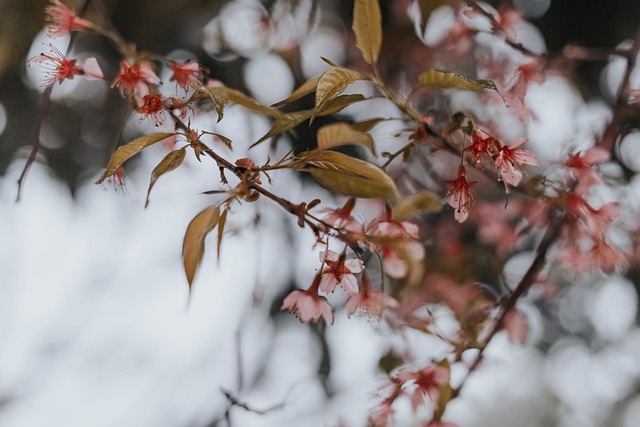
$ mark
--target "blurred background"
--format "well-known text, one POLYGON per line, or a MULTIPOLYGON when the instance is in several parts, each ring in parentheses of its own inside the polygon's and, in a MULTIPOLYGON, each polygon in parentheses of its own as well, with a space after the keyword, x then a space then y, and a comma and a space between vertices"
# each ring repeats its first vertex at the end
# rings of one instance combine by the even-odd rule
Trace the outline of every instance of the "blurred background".
MULTIPOLYGON (((192 216, 213 202, 201 192, 218 188, 218 177, 212 163, 190 161, 157 183, 148 208, 143 208, 150 171, 166 153, 159 147, 128 163, 125 193, 93 185, 117 144, 153 130, 152 124, 129 117, 127 102, 105 82, 73 80, 53 88, 51 109, 43 125, 42 148, 25 182, 20 203, 15 203, 18 179, 34 141, 42 89, 38 76, 25 62, 50 43, 42 29, 45 1, 0 0, 0 313, 0 427, 51 426, 362 426, 375 400, 372 393, 384 378, 383 360, 399 352, 425 362, 448 351, 435 340, 413 331, 400 336, 379 323, 347 318, 338 296, 334 326, 301 325, 292 315, 278 312, 283 297, 291 289, 308 285, 318 264, 311 234, 299 232, 294 221, 267 202, 243 205, 231 219, 219 262, 211 241, 190 298, 180 259, 183 233, 192 216)), ((576 284, 570 278, 551 304, 523 303, 532 328, 527 345, 514 345, 501 335, 489 347, 485 364, 470 380, 462 396, 447 409, 448 418, 462 426, 636 426, 640 417, 640 329, 638 325, 638 267, 623 276, 592 275, 576 284)), ((227 86, 242 89, 268 105, 286 97, 296 86, 327 68, 321 56, 340 64, 363 66, 350 31, 353 2, 338 0, 242 0, 106 1, 105 9, 124 38, 147 50, 178 59, 197 59, 227 86)), ((506 2, 523 10, 544 50, 556 53, 568 44, 610 49, 633 37, 640 21, 640 8, 634 0, 609 1, 517 0, 506 2)), ((540 87, 527 106, 542 114, 529 136, 567 135, 569 123, 541 113, 552 106, 568 106, 587 123, 605 123, 610 114, 606 96, 616 64, 605 55, 602 61, 589 61, 567 70, 573 80, 540 87)), ((385 34, 380 71, 397 86, 432 61, 406 12, 412 1, 382 1, 385 34)), ((218 125, 215 114, 199 116, 193 127, 223 133, 235 142, 228 159, 265 156, 270 147, 279 152, 312 146, 319 121, 273 148, 264 144, 249 153, 248 146, 271 128, 268 120, 231 105, 218 125)), ((277 193, 295 202, 318 197, 337 208, 341 202, 294 175, 283 173, 273 177, 277 193)), ((118 73, 118 55, 97 35, 81 34, 73 51, 85 56, 97 56, 109 82, 118 73)), ((640 181, 629 179, 629 202, 640 210, 640 181)), ((448 3, 436 0, 419 2, 425 16, 448 3)), ((517 275, 531 258, 526 253, 507 266, 517 275)), ((397 425, 410 426, 424 422, 407 414, 399 413, 397 425)), ((567 143, 559 138, 535 142, 539 146, 567 143)), ((636 174, 639 163, 629 160, 629 172, 636 174)), ((387 139, 393 129, 379 130, 387 139)))

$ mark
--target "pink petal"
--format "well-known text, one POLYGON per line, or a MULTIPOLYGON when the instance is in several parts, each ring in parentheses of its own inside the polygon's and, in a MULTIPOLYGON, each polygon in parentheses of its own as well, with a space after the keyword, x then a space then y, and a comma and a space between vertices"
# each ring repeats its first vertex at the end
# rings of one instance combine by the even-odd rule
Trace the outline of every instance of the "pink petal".
POLYGON ((610 160, 610 155, 609 151, 604 149, 600 147, 593 147, 584 153, 582 157, 585 163, 592 165, 604 162, 610 160))
POLYGON ((319 288, 322 292, 329 293, 333 293, 338 283, 334 274, 332 273, 323 273, 319 286, 319 288))
POLYGON ((344 276, 340 284, 347 293, 352 294, 358 293, 359 290, 355 276, 354 276, 350 274, 344 276))
POLYGON ((364 265, 362 260, 358 259, 347 259, 344 264, 347 269, 352 273, 359 273, 363 271, 364 269, 364 265))
POLYGON ((86 76, 90 79, 103 79, 104 75, 95 57, 87 58, 83 65, 83 68, 86 76))
POLYGON ((518 138, 511 143, 510 148, 515 148, 521 145, 522 145, 528 141, 528 138, 518 138))

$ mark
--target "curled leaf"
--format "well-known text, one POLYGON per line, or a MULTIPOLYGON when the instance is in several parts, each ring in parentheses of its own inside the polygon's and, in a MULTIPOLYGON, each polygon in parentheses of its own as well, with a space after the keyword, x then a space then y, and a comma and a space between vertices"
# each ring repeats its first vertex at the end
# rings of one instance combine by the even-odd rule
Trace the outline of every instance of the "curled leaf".
POLYGON ((308 165, 307 169, 318 183, 327 189, 351 196, 366 198, 394 198, 398 196, 398 191, 393 180, 382 169, 375 165, 338 152, 319 150, 313 150, 297 157, 308 165))
POLYGON ((357 48, 362 52, 363 57, 366 62, 372 65, 377 62, 378 57, 382 42, 382 32, 381 15, 378 0, 356 0, 354 5, 353 20, 352 28, 355 35, 357 48))
POLYGON ((150 193, 153 187, 160 176, 177 168, 183 163, 186 153, 186 147, 180 148, 182 149, 172 151, 166 155, 158 165, 152 171, 145 203, 145 208, 148 206, 150 193))
POLYGON ((393 217, 394 220, 400 222, 405 220, 414 215, 425 213, 437 212, 441 210, 443 206, 443 200, 436 194, 428 190, 424 190, 401 199, 394 208, 393 217))
POLYGON ((316 89, 316 96, 315 105, 311 119, 312 120, 317 116, 340 94, 345 90, 348 85, 356 81, 363 80, 369 80, 369 76, 353 70, 341 67, 333 67, 324 72, 320 77, 316 89))
POLYGON ((190 290, 193 282, 194 277, 202 259, 204 252, 204 241, 208 233, 217 226, 220 219, 220 209, 216 206, 210 206, 196 215, 189 224, 186 231, 183 244, 183 264, 190 290))
POLYGON ((373 140, 370 135, 353 129, 348 123, 342 122, 322 126, 317 133, 318 148, 322 150, 352 144, 362 145, 373 151, 373 140))
POLYGON ((144 136, 136 139, 125 145, 118 148, 112 155, 110 161, 102 175, 96 182, 97 185, 101 183, 115 173, 118 168, 126 161, 144 149, 156 143, 175 135, 174 133, 163 132, 144 136))

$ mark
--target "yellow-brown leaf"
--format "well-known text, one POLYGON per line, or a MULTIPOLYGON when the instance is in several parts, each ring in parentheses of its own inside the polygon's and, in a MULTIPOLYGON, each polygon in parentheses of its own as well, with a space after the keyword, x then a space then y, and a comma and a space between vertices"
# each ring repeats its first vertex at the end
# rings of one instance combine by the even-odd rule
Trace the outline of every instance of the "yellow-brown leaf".
POLYGON ((381 15, 378 0, 356 0, 354 5, 353 20, 352 26, 356 40, 356 45, 361 52, 365 61, 373 66, 377 61, 382 41, 382 34, 381 15))
POLYGON ((324 72, 318 81, 316 92, 316 97, 314 110, 311 119, 312 120, 317 116, 340 94, 344 91, 349 84, 359 80, 369 80, 369 77, 359 72, 341 67, 333 67, 324 72))
POLYGON ((398 191, 393 180, 382 169, 375 165, 338 152, 318 150, 305 153, 298 157, 306 162, 309 168, 307 169, 318 182, 326 188, 347 195, 365 198, 386 198, 391 199, 397 197, 398 191))
POLYGON ((160 176, 177 168, 183 163, 186 153, 186 147, 180 148, 182 149, 172 151, 166 155, 158 165, 152 171, 145 204, 145 208, 148 206, 150 193, 153 187, 160 176))
POLYGON ((194 217, 188 226, 185 235, 183 245, 183 264, 190 290, 197 270, 204 254, 204 241, 208 233, 214 229, 218 224, 220 217, 220 212, 218 206, 210 206, 199 213, 194 217))
POLYGON ((290 96, 283 100, 278 102, 272 106, 276 107, 283 105, 297 100, 303 97, 312 93, 316 91, 317 84, 321 76, 317 76, 311 79, 310 79, 304 83, 293 92, 290 96))
POLYGON ((373 140, 369 134, 355 130, 348 123, 342 122, 322 126, 317 133, 318 149, 323 150, 350 144, 362 145, 373 151, 373 140))
POLYGON ((457 73, 450 71, 445 71, 434 68, 431 68, 425 72, 424 72, 419 75, 419 86, 422 87, 431 86, 446 89, 454 89, 474 91, 479 91, 485 89, 489 89, 498 92, 497 88, 491 80, 484 80, 480 79, 476 80, 467 78, 457 73))
POLYGON ((109 177, 114 174, 117 169, 126 161, 144 149, 156 143, 175 135, 175 133, 170 133, 164 132, 144 136, 136 139, 125 145, 120 147, 113 153, 109 163, 106 168, 101 177, 97 180, 96 184, 99 184, 109 177))

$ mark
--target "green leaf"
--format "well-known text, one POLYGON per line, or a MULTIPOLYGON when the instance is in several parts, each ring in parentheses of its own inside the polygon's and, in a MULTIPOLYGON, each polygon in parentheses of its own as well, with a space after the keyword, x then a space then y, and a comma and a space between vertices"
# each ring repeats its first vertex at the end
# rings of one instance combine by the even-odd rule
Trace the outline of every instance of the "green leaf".
POLYGON ((297 100, 303 97, 312 93, 316 91, 317 84, 321 76, 317 76, 311 79, 310 79, 304 83, 293 92, 290 96, 283 100, 278 102, 272 106, 276 107, 283 105, 297 100))
POLYGON ((117 169, 126 161, 144 149, 156 143, 175 135, 175 133, 170 133, 164 132, 144 136, 136 139, 125 145, 118 148, 112 155, 110 161, 102 175, 95 183, 99 184, 109 177, 114 174, 117 169))
POLYGON ((311 122, 317 116, 340 94, 345 90, 348 85, 356 81, 363 80, 369 80, 369 77, 359 72, 341 67, 333 67, 324 72, 321 76, 317 84, 315 105, 311 119, 311 122))
POLYGON ((428 213, 437 212, 441 210, 443 206, 443 200, 436 194, 428 190, 424 190, 401 199, 394 208, 393 219, 400 222, 420 213, 428 213))
POLYGON ((317 133, 318 149, 323 150, 350 144, 362 145, 373 151, 373 140, 370 135, 353 129, 348 123, 342 122, 322 126, 317 133))
POLYGON ((191 292, 192 283, 203 256, 204 252, 204 241, 208 233, 212 231, 218 224, 220 217, 220 212, 218 206, 210 206, 196 215, 189 224, 186 231, 183 244, 183 264, 189 286, 191 292))
POLYGON ((498 90, 494 83, 490 80, 477 80, 469 79, 457 73, 450 71, 445 71, 434 68, 431 68, 425 72, 424 72, 419 75, 419 87, 425 87, 429 86, 447 89, 456 89, 474 91, 476 92, 485 89, 489 89, 498 92, 498 90))
POLYGON ((356 45, 361 52, 365 61, 372 65, 376 63, 378 58, 382 42, 382 32, 381 15, 378 0, 356 0, 354 5, 353 20, 352 26, 356 40, 356 45))
POLYGON ((160 176, 177 168, 183 163, 186 153, 186 147, 180 148, 182 149, 172 151, 166 155, 158 165, 152 171, 145 204, 145 208, 148 206, 150 193, 153 187, 160 176))
POLYGON ((319 150, 312 150, 297 157, 308 165, 307 169, 318 183, 327 189, 351 196, 366 198, 397 198, 398 191, 393 180, 382 169, 375 165, 338 152, 319 150))

